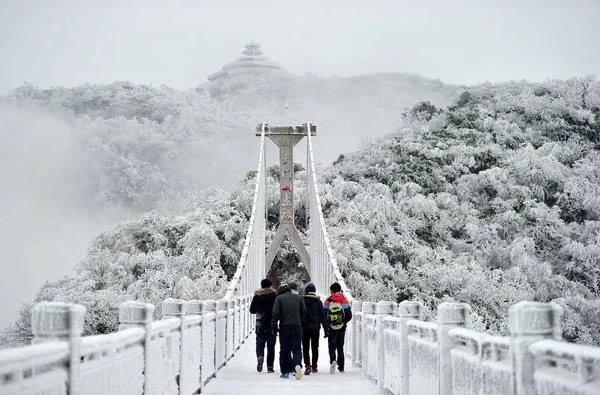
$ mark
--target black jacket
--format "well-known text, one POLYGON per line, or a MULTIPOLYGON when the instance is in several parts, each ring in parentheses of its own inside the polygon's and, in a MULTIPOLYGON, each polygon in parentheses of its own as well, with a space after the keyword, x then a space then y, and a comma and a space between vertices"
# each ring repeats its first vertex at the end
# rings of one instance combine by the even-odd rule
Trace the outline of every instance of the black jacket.
POLYGON ((288 289, 278 296, 275 300, 271 322, 272 329, 278 330, 278 321, 280 329, 286 328, 293 329, 302 329, 301 321, 305 318, 306 312, 306 307, 302 297, 298 294, 294 294, 288 289))
POLYGON ((307 329, 313 331, 318 331, 322 325, 326 334, 329 328, 326 324, 326 319, 325 312, 323 308, 323 304, 319 296, 312 292, 308 292, 303 298, 307 310, 305 318, 302 323, 303 330, 307 329))
POLYGON ((274 303, 277 295, 275 290, 271 288, 262 288, 255 291, 254 296, 251 302, 250 309, 250 314, 256 314, 256 325, 257 329, 269 330, 271 327, 271 321, 274 303))

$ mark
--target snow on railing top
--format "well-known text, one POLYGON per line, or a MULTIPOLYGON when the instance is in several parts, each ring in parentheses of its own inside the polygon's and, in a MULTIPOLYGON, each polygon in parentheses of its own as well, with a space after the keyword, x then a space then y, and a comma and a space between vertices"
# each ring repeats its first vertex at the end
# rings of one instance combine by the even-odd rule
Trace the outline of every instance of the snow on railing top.
MULTIPOLYGON (((260 196, 262 191, 264 195, 264 186, 266 182, 265 177, 265 169, 266 163, 264 163, 265 155, 265 128, 266 124, 262 123, 262 128, 260 144, 260 148, 257 171, 255 186, 255 191, 251 215, 243 249, 237 269, 228 287, 226 294, 223 299, 231 299, 240 285, 243 278, 244 273, 248 266, 249 256, 252 241, 259 239, 253 236, 258 232, 262 235, 262 229, 259 229, 256 223, 262 213, 264 215, 264 200, 264 196, 260 196), (258 206, 262 203, 262 207, 258 206)), ((264 251, 259 251, 260 254, 264 255, 264 251)))
MULTIPOLYGON (((311 212, 316 214, 316 216, 311 215, 311 232, 310 236, 311 240, 311 250, 313 253, 311 259, 312 264, 315 269, 314 272, 318 271, 318 265, 323 262, 318 262, 317 260, 320 254, 314 254, 316 250, 312 244, 317 243, 317 238, 321 238, 320 242, 324 243, 325 247, 325 251, 320 251, 325 253, 326 259, 325 263, 331 266, 335 280, 340 284, 345 295, 348 300, 352 300, 351 294, 342 275, 334 255, 329 238, 324 219, 317 181, 311 133, 308 133, 308 171, 307 184, 310 196, 311 212), (317 221, 316 227, 313 221, 317 221)), ((307 129, 310 130, 311 124, 307 121, 307 129)), ((318 284, 323 288, 327 284, 318 284)))
MULTIPOLYGON (((564 381, 564 367, 568 367, 570 371, 577 375, 577 383, 582 386, 589 386, 589 382, 594 382, 597 393, 600 393, 600 348, 582 345, 577 345, 549 339, 550 340, 542 340, 532 344, 529 349, 540 365, 547 367, 541 372, 538 379, 543 380, 545 375, 546 380, 551 381, 558 375, 563 376, 564 381)), ((567 386, 569 382, 567 375, 567 386)))
POLYGON ((600 348, 586 346, 567 343, 554 340, 545 340, 534 343, 530 348, 533 354, 537 356, 551 358, 559 360, 560 359, 567 361, 574 361, 579 360, 588 363, 600 363, 600 348))

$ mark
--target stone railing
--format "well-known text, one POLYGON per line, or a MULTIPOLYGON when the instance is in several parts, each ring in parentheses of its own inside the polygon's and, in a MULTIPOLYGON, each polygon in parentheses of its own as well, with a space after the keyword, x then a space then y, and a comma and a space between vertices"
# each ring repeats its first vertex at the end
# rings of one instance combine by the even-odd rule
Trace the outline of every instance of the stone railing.
POLYGON ((85 312, 85 306, 55 302, 43 302, 33 306, 32 317, 33 345, 0 351, 0 394, 104 395, 165 394, 197 394, 209 380, 214 377, 232 356, 252 330, 254 318, 249 313, 251 296, 219 300, 191 301, 168 299, 163 302, 161 320, 153 321, 154 305, 131 301, 122 304, 119 309, 119 331, 111 334, 82 337, 85 312))
POLYGON ((348 328, 347 353, 355 365, 360 366, 365 376, 378 384, 380 393, 402 395, 516 395, 600 394, 600 348, 576 345, 561 341, 560 317, 563 312, 558 305, 529 302, 520 302, 509 309, 510 337, 492 336, 469 329, 470 305, 459 303, 443 303, 439 306, 435 323, 420 321, 420 303, 406 301, 399 304, 384 301, 377 303, 353 301, 353 318, 348 328))

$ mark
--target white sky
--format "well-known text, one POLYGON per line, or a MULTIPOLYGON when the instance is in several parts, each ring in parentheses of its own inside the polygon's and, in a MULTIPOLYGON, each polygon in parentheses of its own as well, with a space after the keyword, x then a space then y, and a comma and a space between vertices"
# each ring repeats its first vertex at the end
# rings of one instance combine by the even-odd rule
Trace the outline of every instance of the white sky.
POLYGON ((186 89, 204 81, 208 75, 239 55, 244 45, 253 38, 262 45, 266 55, 289 70, 301 74, 309 70, 326 76, 343 76, 383 71, 412 72, 454 83, 470 84, 490 80, 564 78, 600 73, 600 0, 516 0, 356 1, 262 1, 240 0, 219 1, 207 0, 196 1, 38 0, 0 1, 0 94, 20 85, 25 81, 44 87, 60 85, 72 86, 84 83, 109 83, 119 79, 186 89))

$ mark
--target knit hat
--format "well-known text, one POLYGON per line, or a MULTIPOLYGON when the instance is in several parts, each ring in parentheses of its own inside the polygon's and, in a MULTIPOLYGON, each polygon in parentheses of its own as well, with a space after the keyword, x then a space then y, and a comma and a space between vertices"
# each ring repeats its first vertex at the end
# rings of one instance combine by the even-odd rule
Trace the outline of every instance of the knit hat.
POLYGON ((314 292, 312 293, 316 292, 316 286, 311 282, 312 283, 308 283, 305 289, 305 293, 314 292))
POLYGON ((261 288, 268 288, 272 286, 272 284, 271 280, 267 279, 263 279, 261 282, 261 288))

